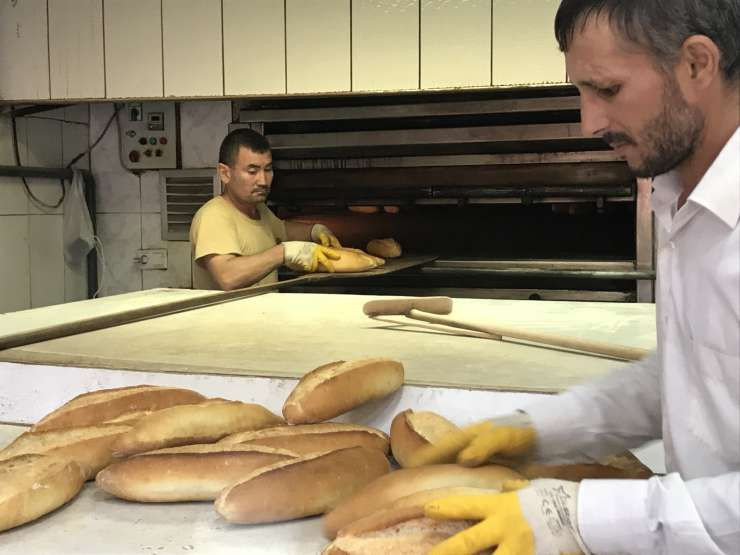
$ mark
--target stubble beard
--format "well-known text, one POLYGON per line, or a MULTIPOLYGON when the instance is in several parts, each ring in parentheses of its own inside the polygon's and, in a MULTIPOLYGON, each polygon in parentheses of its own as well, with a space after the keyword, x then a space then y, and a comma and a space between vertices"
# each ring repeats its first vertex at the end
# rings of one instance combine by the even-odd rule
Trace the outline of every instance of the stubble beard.
POLYGON ((694 154, 700 141, 705 124, 704 116, 698 108, 690 106, 685 100, 674 77, 668 76, 665 83, 663 108, 662 112, 645 125, 642 135, 638 142, 643 145, 646 153, 640 161, 638 166, 629 166, 636 178, 651 178, 671 171, 694 154))

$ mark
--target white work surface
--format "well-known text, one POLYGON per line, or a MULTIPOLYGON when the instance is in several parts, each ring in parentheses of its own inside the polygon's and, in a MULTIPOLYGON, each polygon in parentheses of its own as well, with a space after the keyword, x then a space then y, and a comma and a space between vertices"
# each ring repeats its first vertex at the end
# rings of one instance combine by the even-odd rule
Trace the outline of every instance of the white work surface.
MULTIPOLYGON (((460 425, 523 408, 542 395, 535 391, 556 391, 606 372, 626 363, 514 342, 501 342, 369 320, 360 307, 373 296, 272 293, 221 305, 44 342, 0 352, 0 406, 0 422, 32 423, 77 394, 92 390, 145 383, 193 388, 208 396, 260 403, 277 414, 301 374, 327 361, 384 355, 404 362, 408 384, 393 395, 349 412, 335 420, 374 426, 388 433, 393 416, 406 408, 438 412, 460 425)), ((272 525, 244 526, 228 524, 219 517, 210 503, 136 504, 115 500, 89 483, 74 501, 40 520, 0 534, 0 553, 16 555, 81 554, 281 554, 318 554, 325 545, 319 517, 272 525)), ((452 317, 484 323, 495 322, 648 348, 654 344, 654 313, 652 305, 455 299, 452 317)), ((663 469, 661 445, 654 444, 635 453, 656 472, 663 469)), ((21 431, 19 426, 0 425, 0 447, 21 431)), ((23 322, 23 313, 16 313, 14 321, 23 322)), ((122 296, 106 303, 120 304, 122 296)))

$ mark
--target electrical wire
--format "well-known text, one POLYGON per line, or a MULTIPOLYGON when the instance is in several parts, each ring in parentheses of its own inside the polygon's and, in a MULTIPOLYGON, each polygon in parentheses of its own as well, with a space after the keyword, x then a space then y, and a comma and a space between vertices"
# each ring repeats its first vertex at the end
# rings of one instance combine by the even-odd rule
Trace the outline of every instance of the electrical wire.
MULTIPOLYGON (((25 177, 22 176, 21 179, 27 196, 34 202, 43 208, 54 209, 60 206, 64 200, 66 193, 63 179, 60 179, 61 192, 59 200, 53 204, 48 204, 36 197, 29 187, 25 177)), ((22 167, 19 154, 17 133, 16 118, 13 112, 13 106, 11 106, 11 117, 12 139, 13 148, 16 164, 18 167, 22 167)))
MULTIPOLYGON (((106 124, 103 130, 96 140, 85 150, 74 157, 71 160, 65 167, 70 169, 75 163, 94 149, 104 137, 123 105, 114 108, 114 112, 106 124)), ((54 204, 47 204, 34 195, 26 181, 25 177, 21 177, 26 193, 33 201, 44 208, 55 209, 61 205, 66 195, 66 190, 64 184, 64 180, 60 178, 61 192, 59 200, 54 204)), ((18 145, 17 134, 16 118, 13 114, 14 107, 11 106, 12 139, 16 165, 22 167, 20 160, 18 145)))

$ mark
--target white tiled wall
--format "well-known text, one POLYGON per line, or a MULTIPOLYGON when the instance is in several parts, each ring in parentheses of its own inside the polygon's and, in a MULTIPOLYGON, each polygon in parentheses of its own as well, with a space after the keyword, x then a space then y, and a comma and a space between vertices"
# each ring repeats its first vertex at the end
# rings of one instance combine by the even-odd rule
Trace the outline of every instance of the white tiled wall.
MULTIPOLYGON (((98 265, 100 296, 158 287, 192 287, 189 243, 182 241, 162 241, 161 235, 159 171, 149 171, 136 175, 123 168, 119 156, 117 124, 113 122, 90 156, 82 157, 74 166, 91 169, 96 181, 96 205, 97 229, 103 248, 98 265), (164 270, 142 270, 134 260, 139 249, 166 248, 168 253, 168 268, 164 270)), ((0 313, 87 298, 86 264, 70 265, 63 258, 63 208, 49 209, 38 206, 27 197, 19 178, 0 178, 0 276, 0 313)), ((95 103, 65 107, 17 119, 19 154, 23 165, 62 167, 100 136, 114 112, 113 103, 95 103)), ((231 114, 230 101, 183 101, 181 107, 182 164, 184 168, 213 168, 217 162, 219 145, 228 130, 231 114)), ((0 165, 15 165, 12 146, 10 118, 0 114, 0 165)), ((59 181, 44 179, 28 179, 29 186, 35 195, 46 203, 54 203, 60 195, 59 181)))
MULTIPOLYGON (((87 296, 86 262, 74 265, 67 263, 63 256, 63 206, 51 209, 39 205, 29 198, 20 179, 0 177, 0 252, 3 262, 0 266, 0 313, 83 299, 87 296)), ((18 148, 21 163, 27 165, 58 168, 86 149, 88 142, 88 106, 84 105, 64 107, 17 119, 18 148)), ((59 181, 44 179, 27 179, 29 188, 43 203, 54 204, 59 198, 61 190, 59 181)), ((6 115, 0 115, 0 165, 12 165, 16 163, 12 144, 11 119, 6 115)), ((74 165, 79 168, 88 168, 86 156, 74 165)))
MULTIPOLYGON (((103 245, 103 257, 99 257, 100 296, 159 287, 172 287, 187 288, 192 286, 189 242, 183 241, 162 241, 161 234, 160 196, 159 171, 151 171, 134 174, 123 168, 119 156, 117 128, 114 123, 92 153, 92 169, 97 185, 97 204, 98 234, 103 245), (139 249, 166 248, 168 257, 168 268, 164 270, 141 270, 134 260, 139 249)), ((231 103, 227 101, 193 101, 180 103, 180 113, 182 164, 183 168, 210 168, 216 166, 219 146, 228 129, 228 124, 231 120, 231 103)), ((95 141, 105 127, 113 112, 113 103, 90 104, 90 140, 95 141)))

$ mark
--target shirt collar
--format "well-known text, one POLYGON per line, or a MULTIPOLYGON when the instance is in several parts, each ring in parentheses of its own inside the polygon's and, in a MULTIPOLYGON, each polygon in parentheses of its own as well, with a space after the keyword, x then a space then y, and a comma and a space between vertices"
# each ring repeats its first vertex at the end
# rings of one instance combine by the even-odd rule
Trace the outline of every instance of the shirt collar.
MULTIPOLYGON (((740 219, 740 128, 738 128, 717 156, 686 201, 701 206, 718 217, 730 228, 734 228, 740 219)), ((681 190, 680 182, 677 172, 674 170, 656 177, 653 182, 654 190, 652 198, 652 205, 657 218, 666 225, 670 219, 681 190)))
POLYGON ((714 214, 726 223, 730 228, 734 228, 740 218, 740 128, 738 128, 731 137, 690 195, 688 200, 700 205, 714 214))

